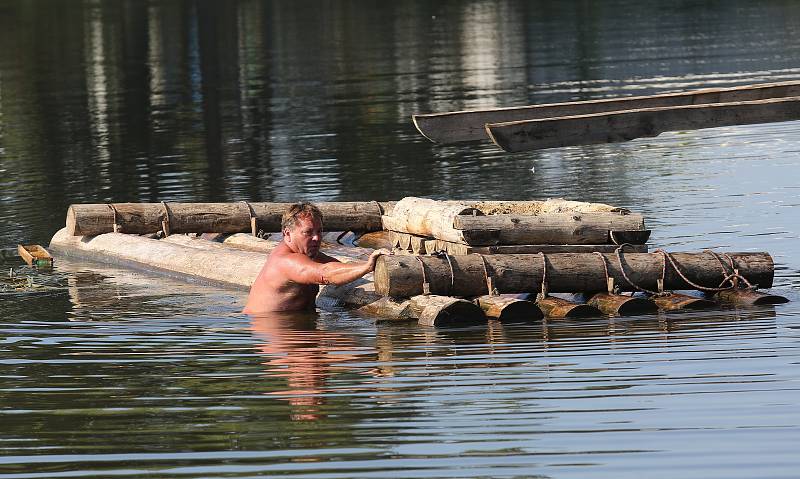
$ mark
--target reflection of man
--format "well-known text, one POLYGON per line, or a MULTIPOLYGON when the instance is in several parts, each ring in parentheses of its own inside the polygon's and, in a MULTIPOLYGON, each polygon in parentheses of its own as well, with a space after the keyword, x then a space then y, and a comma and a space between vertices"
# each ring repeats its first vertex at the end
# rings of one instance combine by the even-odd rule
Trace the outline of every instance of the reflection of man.
POLYGON ((374 270, 378 256, 390 253, 384 249, 374 251, 366 262, 343 263, 320 252, 322 232, 322 215, 319 209, 310 203, 296 203, 282 217, 283 238, 279 245, 271 252, 264 266, 251 288, 248 300, 243 312, 251 314, 263 312, 282 311, 299 311, 313 309, 320 284, 332 284, 341 285, 355 280, 374 270))

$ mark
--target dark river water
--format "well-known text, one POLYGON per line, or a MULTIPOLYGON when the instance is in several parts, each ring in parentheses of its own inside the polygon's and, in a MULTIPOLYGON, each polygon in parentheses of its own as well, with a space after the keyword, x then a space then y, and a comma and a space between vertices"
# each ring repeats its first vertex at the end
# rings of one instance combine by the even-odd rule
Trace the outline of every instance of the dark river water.
POLYGON ((387 200, 411 195, 455 199, 539 199, 555 197, 612 203, 646 214, 653 247, 686 250, 769 251, 776 261, 776 291, 794 301, 780 306, 618 318, 438 329, 409 324, 385 324, 344 312, 324 312, 314 318, 252 318, 239 314, 246 292, 223 290, 138 272, 58 259, 54 272, 35 272, 11 257, 0 263, 3 278, 12 268, 33 292, 0 291, 0 478, 117 477, 236 477, 349 478, 386 477, 709 478, 798 477, 800 428, 800 123, 790 122, 671 133, 625 143, 507 155, 488 143, 435 146, 417 133, 409 118, 414 113, 575 100, 800 79, 800 3, 793 1, 226 1, 0 1, 0 251, 20 243, 48 244, 72 202, 387 200))

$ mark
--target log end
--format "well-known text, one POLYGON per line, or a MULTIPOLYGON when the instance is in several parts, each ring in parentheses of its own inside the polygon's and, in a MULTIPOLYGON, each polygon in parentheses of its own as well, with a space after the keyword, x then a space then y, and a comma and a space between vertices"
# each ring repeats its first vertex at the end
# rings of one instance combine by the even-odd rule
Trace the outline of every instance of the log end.
POLYGON ((747 289, 733 289, 719 292, 716 296, 720 301, 740 305, 768 305, 783 304, 789 302, 788 298, 778 295, 747 289))
POLYGON ((617 314, 621 316, 632 316, 646 314, 652 314, 658 312, 658 307, 654 302, 649 299, 640 297, 633 297, 620 305, 617 309, 617 314))
POLYGON ((543 317, 543 313, 534 302, 519 300, 510 303, 504 307, 496 319, 502 322, 529 322, 541 320, 543 317))
POLYGON ((77 223, 77 214, 75 210, 76 205, 70 205, 67 210, 65 227, 68 234, 74 236, 80 236, 81 232, 79 230, 77 223))
POLYGON ((439 304, 433 304, 428 306, 423 309, 418 320, 421 325, 442 327, 459 326, 480 323, 485 323, 487 319, 482 309, 473 303, 465 300, 453 299, 453 301, 443 305, 439 304))

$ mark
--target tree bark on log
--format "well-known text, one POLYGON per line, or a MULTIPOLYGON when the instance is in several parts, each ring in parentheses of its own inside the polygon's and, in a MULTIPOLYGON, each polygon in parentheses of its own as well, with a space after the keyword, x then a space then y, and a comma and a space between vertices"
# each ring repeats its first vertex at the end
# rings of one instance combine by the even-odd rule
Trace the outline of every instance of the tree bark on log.
MULTIPOLYGON (((455 256, 441 258, 430 256, 382 256, 378 260, 375 272, 376 290, 381 294, 394 297, 408 297, 423 293, 423 276, 429 284, 431 293, 456 296, 480 296, 487 291, 485 272, 491 276, 499 293, 538 292, 541 288, 544 270, 543 255, 519 255, 455 256)), ((635 291, 635 287, 625 279, 625 274, 635 284, 650 290, 658 290, 657 282, 662 276, 663 256, 658 253, 621 253, 623 270, 616 254, 600 253, 555 253, 546 255, 547 290, 554 293, 599 292, 608 290, 603 260, 608 268, 608 273, 622 291, 635 291)), ((671 256, 682 272, 689 280, 704 287, 718 287, 730 270, 724 273, 717 257, 710 253, 672 253, 671 256)), ((736 269, 752 283, 764 288, 771 288, 774 272, 773 260, 768 253, 729 253, 736 269)), ((664 277, 664 288, 668 290, 696 289, 688 283, 668 263, 664 277)))
MULTIPOLYGON (((72 236, 92 236, 115 231, 115 222, 118 232, 136 234, 154 233, 163 229, 162 222, 166 222, 170 233, 205 233, 209 232, 230 233, 251 232, 251 217, 255 217, 257 229, 266 232, 280 232, 281 216, 293 203, 175 203, 169 202, 165 204, 157 203, 73 204, 67 210, 66 228, 72 236)), ((392 211, 395 202, 322 202, 314 204, 322 210, 324 227, 333 231, 377 231, 382 229, 381 216, 392 211)))
POLYGON ((476 246, 499 245, 553 244, 557 245, 574 244, 605 244, 612 243, 609 232, 614 230, 629 231, 645 231, 644 218, 637 214, 593 213, 589 214, 577 213, 568 214, 544 214, 535 216, 519 215, 461 216, 454 217, 454 228, 462 231, 462 236, 467 244, 476 246), (492 243, 478 243, 487 231, 497 231, 492 243))

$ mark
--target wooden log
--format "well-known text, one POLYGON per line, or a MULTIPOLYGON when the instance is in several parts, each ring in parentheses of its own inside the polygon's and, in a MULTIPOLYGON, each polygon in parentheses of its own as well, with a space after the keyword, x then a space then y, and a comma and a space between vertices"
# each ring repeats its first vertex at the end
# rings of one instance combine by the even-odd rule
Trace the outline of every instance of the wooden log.
POLYGON ((392 249, 393 247, 390 237, 390 232, 384 231, 376 231, 374 232, 368 232, 361 235, 356 235, 353 241, 354 245, 361 247, 375 249, 392 249))
MULTIPOLYGON (((66 225, 70 234, 92 236, 115 231, 115 221, 118 226, 116 231, 133 234, 145 234, 163 230, 165 219, 170 233, 200 233, 211 232, 228 233, 251 232, 251 214, 256 218, 257 228, 265 232, 280 232, 281 216, 293 203, 177 203, 168 202, 166 208, 161 203, 116 203, 111 206, 107 204, 74 204, 68 207, 66 225)), ((323 213, 325 229, 335 231, 377 231, 382 229, 381 215, 392 211, 393 202, 321 202, 316 204, 323 213)))
POLYGON ((640 297, 605 293, 598 293, 593 295, 588 299, 587 304, 595 307, 605 314, 613 316, 629 316, 654 313, 658 311, 658 307, 654 302, 647 298, 640 297))
MULTIPOLYGON (((425 254, 431 254, 442 252, 452 255, 485 254, 537 254, 541 252, 546 254, 555 253, 582 253, 599 252, 610 253, 619 247, 613 244, 577 245, 542 244, 526 245, 505 245, 473 246, 437 240, 425 240, 425 254)), ((644 253, 648 252, 648 246, 644 244, 625 246, 625 252, 635 252, 644 253)))
POLYGON ((453 229, 453 218, 460 215, 481 215, 480 211, 465 204, 453 202, 442 202, 425 198, 407 197, 395 203, 391 216, 385 215, 382 219, 384 229, 397 232, 448 240, 456 242, 461 242, 461 236, 459 232, 453 229))
POLYGON ((514 152, 579 145, 586 145, 619 142, 644 137, 654 137, 664 132, 690 130, 750 124, 790 121, 800 119, 800 97, 794 97, 742 102, 722 103, 628 110, 594 114, 490 124, 486 124, 486 131, 494 143, 507 152, 514 152))
POLYGON ((715 296, 719 301, 739 305, 763 305, 782 304, 790 301, 782 296, 763 292, 745 288, 737 288, 719 292, 715 296))
POLYGON ((473 300, 485 313, 488 318, 498 320, 502 322, 524 322, 536 321, 542 319, 543 313, 535 303, 531 301, 521 299, 511 296, 491 295, 484 295, 478 297, 473 300))
POLYGON ((697 90, 646 96, 638 96, 515 107, 417 115, 413 116, 414 124, 423 136, 436 143, 450 143, 487 139, 485 127, 486 123, 499 123, 567 116, 592 114, 612 111, 699 104, 737 102, 796 96, 800 95, 800 81, 697 90))
POLYGON ((536 303, 546 318, 554 318, 575 319, 602 316, 601 311, 595 307, 587 304, 573 302, 563 298, 548 296, 543 298, 539 298, 536 303))
POLYGON ((588 214, 578 213, 560 214, 544 214, 535 216, 517 215, 455 216, 453 227, 461 231, 467 244, 481 246, 488 244, 473 242, 484 234, 468 234, 469 231, 496 231, 493 244, 511 245, 542 244, 605 244, 612 243, 609 232, 613 230, 626 230, 645 231, 643 216, 637 214, 595 213, 588 214))
POLYGON ((667 312, 672 311, 708 309, 716 305, 711 301, 701 298, 678 293, 671 293, 663 296, 654 296, 651 298, 660 309, 667 312))
MULTIPOLYGON (((458 296, 480 296, 487 290, 484 263, 499 293, 537 292, 541 287, 543 272, 543 255, 508 254, 510 255, 464 256, 452 256, 448 259, 431 256, 383 256, 378 259, 375 272, 376 290, 383 295, 395 297, 408 297, 423 293, 423 265, 431 294, 458 296)), ((599 292, 608 289, 603 263, 596 253, 554 253, 546 255, 548 292, 599 292)), ((705 287, 717 287, 725 277, 717 258, 712 253, 671 253, 672 258, 685 276, 695 283, 705 287)), ((661 278, 663 257, 658 253, 621 253, 622 265, 628 278, 640 287, 657 290, 657 280, 661 278)), ((773 261, 768 253, 729 253, 736 269, 752 283, 764 288, 771 287, 774 273, 773 261)), ((608 273, 623 292, 636 290, 625 278, 616 254, 601 253, 608 268, 608 273)), ((695 289, 677 274, 672 266, 667 267, 663 288, 671 290, 695 289)))
POLYGON ((467 300, 445 296, 429 295, 419 295, 411 298, 411 308, 420 325, 447 327, 481 323, 485 323, 487 319, 482 309, 477 305, 467 300))

